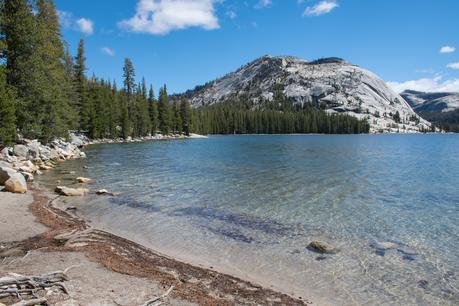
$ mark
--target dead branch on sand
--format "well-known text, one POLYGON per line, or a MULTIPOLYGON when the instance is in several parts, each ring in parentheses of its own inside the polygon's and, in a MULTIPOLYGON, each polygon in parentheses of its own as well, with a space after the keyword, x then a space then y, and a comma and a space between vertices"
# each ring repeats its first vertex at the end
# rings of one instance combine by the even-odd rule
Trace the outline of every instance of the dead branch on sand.
POLYGON ((174 288, 174 286, 171 286, 164 294, 159 297, 157 297, 146 302, 141 306, 157 306, 162 305, 164 301, 172 291, 174 288))
POLYGON ((63 271, 57 271, 37 276, 26 276, 10 273, 9 276, 3 277, 0 278, 0 299, 10 297, 15 297, 21 301, 13 305, 16 306, 23 306, 41 304, 46 304, 47 300, 39 296, 38 291, 45 290, 48 288, 58 288, 68 295, 68 290, 62 283, 69 280, 66 274, 73 266, 63 271), (23 297, 30 297, 33 299, 25 300, 23 297))

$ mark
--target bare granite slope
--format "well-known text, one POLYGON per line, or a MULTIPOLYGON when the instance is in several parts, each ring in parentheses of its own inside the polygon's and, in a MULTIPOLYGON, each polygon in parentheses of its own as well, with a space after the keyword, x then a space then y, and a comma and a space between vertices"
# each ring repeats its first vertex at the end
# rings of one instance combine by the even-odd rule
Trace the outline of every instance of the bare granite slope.
POLYGON ((328 113, 344 113, 360 118, 368 119, 372 132, 417 132, 430 127, 430 123, 418 116, 401 96, 388 87, 384 81, 371 72, 358 66, 346 62, 338 58, 328 58, 309 62, 293 57, 282 57, 264 56, 221 78, 182 94, 189 99, 194 107, 205 106, 232 100, 242 96, 254 103, 254 107, 263 107, 263 103, 274 100, 276 96, 280 94, 289 98, 296 103, 307 103, 324 108, 328 113))

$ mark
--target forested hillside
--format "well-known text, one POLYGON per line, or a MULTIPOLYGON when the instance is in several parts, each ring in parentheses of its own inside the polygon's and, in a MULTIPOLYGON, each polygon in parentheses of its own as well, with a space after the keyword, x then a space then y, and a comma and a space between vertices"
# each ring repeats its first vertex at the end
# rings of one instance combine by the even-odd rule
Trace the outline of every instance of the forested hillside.
POLYGON ((123 70, 123 84, 119 87, 113 82, 92 76, 87 78, 84 40, 81 39, 75 56, 71 55, 62 37, 54 0, 1 0, 0 5, 0 54, 1 58, 0 73, 0 144, 15 143, 18 132, 25 138, 36 139, 46 143, 57 137, 67 137, 69 129, 86 133, 93 138, 118 138, 139 137, 157 133, 222 133, 353 133, 368 132, 369 127, 365 120, 361 121, 351 117, 338 115, 328 116, 322 110, 309 107, 295 108, 286 106, 285 98, 281 97, 273 103, 276 107, 271 109, 257 110, 247 106, 247 101, 240 97, 234 102, 223 105, 191 109, 189 102, 185 98, 169 100, 166 85, 160 88, 157 99, 152 85, 148 86, 143 78, 137 82, 133 63, 129 58, 125 59, 123 70))

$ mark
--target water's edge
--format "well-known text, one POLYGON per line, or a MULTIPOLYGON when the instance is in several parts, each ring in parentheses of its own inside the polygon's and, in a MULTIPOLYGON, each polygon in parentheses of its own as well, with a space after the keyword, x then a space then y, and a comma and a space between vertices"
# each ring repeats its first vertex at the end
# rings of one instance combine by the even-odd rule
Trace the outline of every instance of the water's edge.
MULTIPOLYGON (((107 224, 96 218, 94 219, 85 214, 80 209, 72 213, 87 223, 91 228, 104 231, 115 236, 126 239, 147 248, 160 255, 192 266, 199 267, 211 270, 221 274, 229 275, 254 284, 263 288, 270 289, 283 294, 305 301, 313 301, 311 305, 339 305, 339 301, 335 301, 331 295, 324 296, 312 294, 313 289, 304 287, 294 287, 285 284, 273 282, 263 278, 257 277, 257 275, 249 274, 231 265, 222 265, 216 262, 210 263, 204 256, 200 257, 188 256, 173 249, 164 248, 150 240, 145 240, 131 232, 123 230, 107 224)), ((80 205, 84 202, 91 202, 91 200, 106 201, 108 206, 110 197, 107 197, 95 195, 95 191, 90 188, 91 194, 81 197, 61 197, 53 201, 53 206, 67 213, 66 208, 80 205)), ((54 189, 48 182, 44 183, 50 176, 51 172, 45 172, 42 176, 38 177, 33 183, 36 189, 45 191, 49 196, 55 194, 54 189)), ((99 143, 96 142, 85 145, 81 151, 85 153, 85 149, 102 145, 117 146, 127 144, 122 142, 103 142, 99 143)), ((160 142, 168 142, 183 141, 183 139, 173 139, 166 139, 135 141, 136 144, 160 142)), ((52 172, 64 170, 69 163, 77 160, 65 160, 58 163, 55 169, 51 169, 52 172)), ((72 173, 72 176, 76 177, 80 176, 79 173, 72 173)), ((97 177, 91 177, 92 180, 97 180, 97 177)), ((195 137, 199 139, 205 139, 200 137, 195 137)), ((55 183, 61 183, 60 181, 55 183)))

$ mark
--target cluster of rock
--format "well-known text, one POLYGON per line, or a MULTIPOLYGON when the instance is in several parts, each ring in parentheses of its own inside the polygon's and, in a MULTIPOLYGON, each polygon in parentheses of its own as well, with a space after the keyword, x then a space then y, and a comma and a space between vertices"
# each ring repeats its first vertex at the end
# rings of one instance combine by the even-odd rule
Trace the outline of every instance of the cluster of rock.
POLYGON ((22 139, 20 144, 10 147, 3 148, 0 152, 0 186, 4 186, 5 191, 16 193, 26 193, 28 188, 27 183, 34 181, 34 175, 40 175, 44 171, 51 169, 56 166, 57 162, 71 159, 86 158, 86 154, 79 149, 90 141, 85 136, 78 136, 71 133, 69 142, 62 139, 57 139, 47 145, 42 144, 36 140, 30 140, 22 139))
POLYGON ((173 134, 167 135, 158 134, 154 135, 134 138, 130 137, 125 139, 123 138, 111 139, 107 138, 91 140, 87 139, 80 139, 85 145, 92 144, 101 144, 122 143, 138 143, 148 141, 160 140, 183 139, 207 138, 206 136, 195 134, 191 134, 188 136, 181 134, 173 134))
MULTIPOLYGON (((0 152, 0 186, 4 186, 5 191, 17 193, 26 193, 28 188, 27 183, 34 181, 34 175, 40 175, 44 171, 51 169, 56 166, 56 162, 73 159, 86 158, 85 153, 80 150, 84 146, 92 144, 115 143, 131 143, 158 140, 178 139, 187 138, 207 138, 207 137, 195 134, 187 136, 181 134, 163 135, 159 134, 152 136, 122 139, 104 139, 90 140, 87 136, 80 134, 70 133, 69 137, 69 141, 62 139, 57 139, 47 145, 42 144, 36 140, 21 139, 19 144, 12 147, 5 147, 0 152)), ((89 189, 79 188, 71 188, 62 186, 58 186, 55 191, 59 194, 67 196, 79 196, 89 194, 89 189)), ((90 179, 81 178, 77 178, 78 183, 88 183, 90 179)), ((113 193, 103 190, 97 194, 106 195, 113 195, 113 193)))

